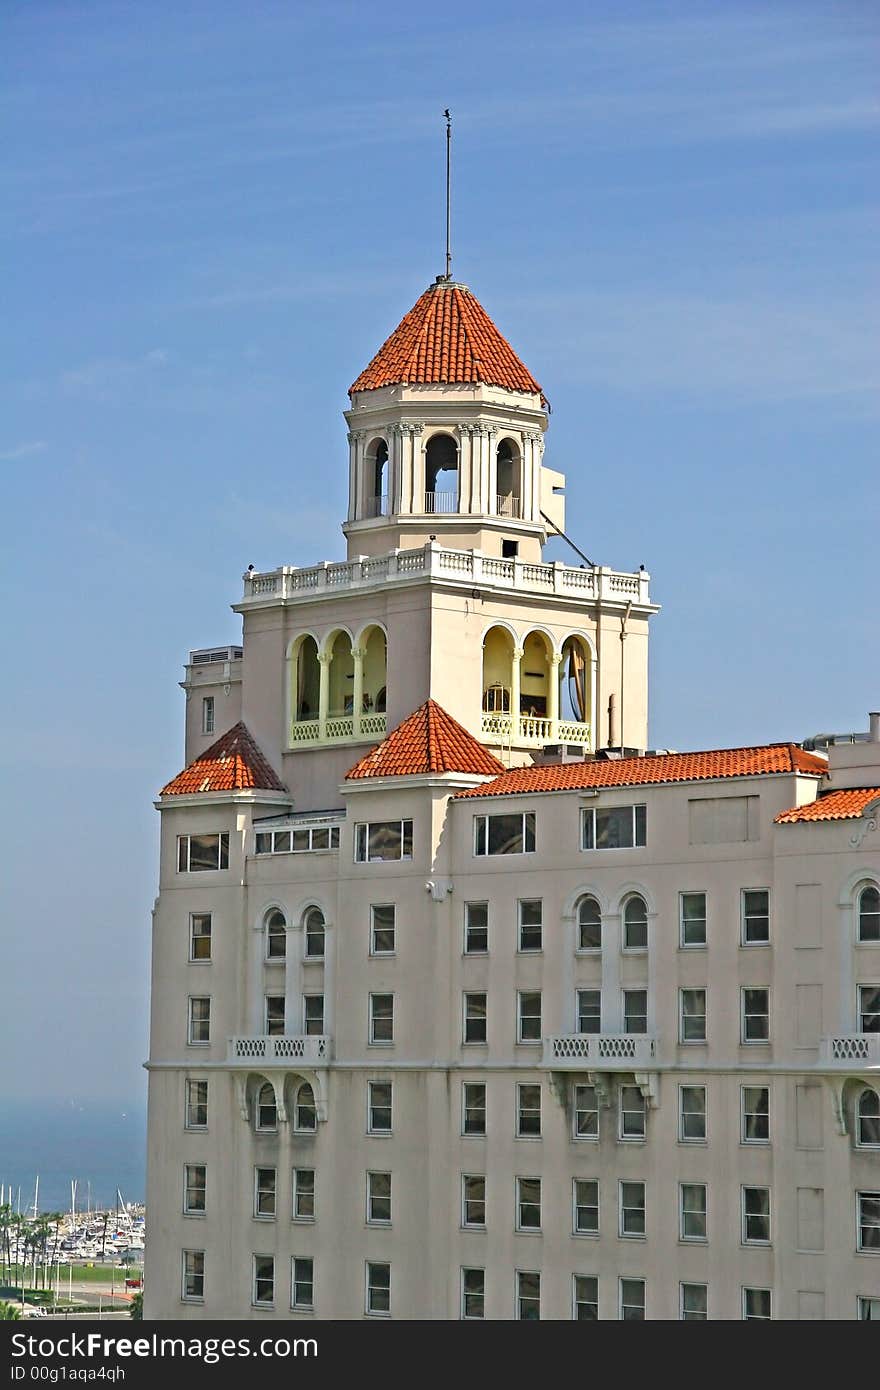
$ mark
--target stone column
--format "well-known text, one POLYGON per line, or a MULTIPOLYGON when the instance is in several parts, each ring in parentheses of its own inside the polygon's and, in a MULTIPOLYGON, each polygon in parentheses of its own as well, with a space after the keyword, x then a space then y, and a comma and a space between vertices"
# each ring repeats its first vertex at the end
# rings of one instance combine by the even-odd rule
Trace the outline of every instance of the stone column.
POLYGON ((601 1032, 619 1034, 623 1032, 624 1021, 620 979, 620 960, 622 920, 621 913, 602 915, 601 988, 601 1032))
POLYGON ((511 738, 514 743, 519 741, 520 733, 520 700, 521 678, 521 663, 524 652, 523 647, 515 646, 512 655, 511 678, 511 738))
POLYGON ((347 436, 350 451, 349 466, 349 480, 348 521, 356 520, 357 512, 357 490, 358 486, 357 473, 357 442, 358 436, 356 432, 349 432, 347 436))
POLYGON ((295 1036, 303 1032, 301 1018, 302 976, 303 932, 300 922, 286 926, 285 975, 285 1035, 295 1036))
POLYGON ((251 929, 249 945, 249 1004, 248 1011, 249 1017, 246 1031, 252 1034, 261 1035, 264 1030, 263 1007, 263 991, 265 940, 262 922, 258 922, 251 929))
POLYGON ((323 981, 324 1016, 323 1031, 325 1035, 332 1037, 335 1023, 334 993, 335 967, 334 953, 335 949, 335 933, 332 929, 333 924, 329 921, 325 921, 323 981))
POLYGON ((329 705, 329 683, 331 652, 318 652, 318 658, 320 667, 319 680, 319 739, 325 739, 329 705))
POLYGON ((558 739, 559 709, 559 668, 561 660, 561 653, 555 651, 550 654, 549 665, 548 716, 550 723, 550 739, 553 743, 558 739))
POLYGON ((354 664, 353 685, 353 735, 358 736, 361 732, 361 720, 363 701, 363 665, 365 650, 360 647, 356 647, 351 649, 354 664))

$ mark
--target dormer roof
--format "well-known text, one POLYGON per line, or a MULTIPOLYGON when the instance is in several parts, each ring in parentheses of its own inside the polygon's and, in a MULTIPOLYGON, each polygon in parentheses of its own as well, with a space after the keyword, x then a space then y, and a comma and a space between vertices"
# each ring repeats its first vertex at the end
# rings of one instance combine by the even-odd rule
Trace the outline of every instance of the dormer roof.
POLYGON ((223 734, 162 789, 160 796, 190 795, 200 793, 256 789, 283 792, 287 791, 243 722, 239 722, 223 734))
POLYGON ((494 778, 504 771, 503 765, 466 729, 455 720, 434 699, 429 699, 398 726, 375 748, 367 754, 348 772, 346 780, 452 773, 494 778))

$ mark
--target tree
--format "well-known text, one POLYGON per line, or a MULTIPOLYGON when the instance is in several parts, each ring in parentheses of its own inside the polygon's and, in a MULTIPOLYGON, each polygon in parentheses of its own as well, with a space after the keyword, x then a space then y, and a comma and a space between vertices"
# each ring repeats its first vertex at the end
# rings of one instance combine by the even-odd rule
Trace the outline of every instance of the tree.
POLYGON ((139 1290, 132 1298, 129 1310, 129 1315, 132 1320, 143 1320, 143 1292, 139 1290))
POLYGON ((20 1320, 21 1316, 19 1309, 11 1303, 0 1300, 0 1320, 20 1320))

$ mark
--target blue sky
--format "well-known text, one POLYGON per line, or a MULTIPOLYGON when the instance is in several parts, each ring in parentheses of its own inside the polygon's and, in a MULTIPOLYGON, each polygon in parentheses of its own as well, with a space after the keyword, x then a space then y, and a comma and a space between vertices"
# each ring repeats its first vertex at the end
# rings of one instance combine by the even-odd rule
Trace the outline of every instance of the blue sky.
POLYGON ((862 727, 880 699, 877 587, 876 207, 880 13, 874 3, 617 3, 351 4, 6 0, 0 22, 4 300, 0 385, 0 465, 5 503, 4 888, 6 995, 1 1021, 6 1093, 138 1098, 145 1084, 150 908, 156 888, 156 790, 182 763, 182 665, 190 647, 237 640, 241 571, 340 556, 346 470, 344 410, 348 384, 443 264, 443 107, 455 118, 454 265, 543 385, 554 407, 546 463, 567 473, 568 530, 591 558, 621 568, 648 567, 659 603, 652 639, 651 742, 677 748, 724 746, 862 727))

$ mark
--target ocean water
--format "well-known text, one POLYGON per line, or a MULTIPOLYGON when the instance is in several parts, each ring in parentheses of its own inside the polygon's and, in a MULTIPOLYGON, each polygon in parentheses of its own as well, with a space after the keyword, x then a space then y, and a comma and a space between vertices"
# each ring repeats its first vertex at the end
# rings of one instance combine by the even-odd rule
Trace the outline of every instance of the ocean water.
POLYGON ((0 1180, 17 1208, 19 1189, 22 1212, 32 1209, 36 1179, 39 1174, 39 1211, 70 1211, 72 1178, 77 1180, 76 1208, 115 1207, 117 1186, 125 1202, 144 1202, 145 1193, 146 1112, 142 1098, 132 1104, 89 1101, 0 1101, 0 1180))

